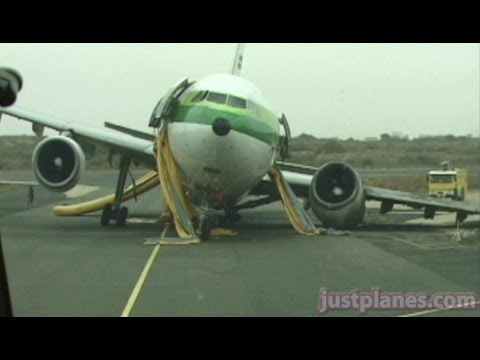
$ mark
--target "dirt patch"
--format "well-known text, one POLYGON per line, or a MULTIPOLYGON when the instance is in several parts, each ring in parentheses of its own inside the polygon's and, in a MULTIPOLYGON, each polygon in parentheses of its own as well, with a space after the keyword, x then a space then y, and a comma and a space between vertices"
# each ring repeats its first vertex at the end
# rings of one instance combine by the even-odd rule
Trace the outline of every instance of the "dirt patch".
POLYGON ((16 188, 12 185, 6 185, 0 184, 0 193, 4 192, 8 192, 13 190, 16 188))
MULTIPOLYGON (((291 156, 287 161, 318 167, 329 161, 344 161, 349 163, 357 169, 400 168, 436 168, 443 160, 449 160, 452 166, 468 169, 470 174, 470 187, 475 188, 480 187, 480 169, 479 164, 480 144, 479 138, 464 136, 441 136, 409 139, 405 137, 400 138, 384 134, 376 139, 360 140, 350 138, 346 140, 327 138, 316 138, 310 135, 303 134, 292 139, 291 156)), ((0 136, 0 151, 2 155, 0 162, 0 169, 26 169, 31 167, 31 157, 35 147, 43 138, 32 136, 0 136)), ((92 169, 103 168, 108 168, 108 150, 98 145, 94 158, 87 160, 87 166, 92 169)), ((425 178, 421 180, 419 189, 425 188, 425 178)), ((412 182, 408 179, 403 181, 412 182)), ((411 188, 411 184, 406 184, 411 188)))

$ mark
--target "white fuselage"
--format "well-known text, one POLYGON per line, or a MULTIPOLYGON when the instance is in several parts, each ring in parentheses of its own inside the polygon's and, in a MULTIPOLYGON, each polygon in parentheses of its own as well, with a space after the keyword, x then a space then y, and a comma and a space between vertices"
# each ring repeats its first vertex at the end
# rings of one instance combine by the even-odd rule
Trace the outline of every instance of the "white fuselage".
MULTIPOLYGON (((196 117, 203 116, 202 110, 195 109, 191 110, 188 120, 168 123, 168 135, 173 155, 180 169, 183 184, 187 189, 189 197, 196 206, 201 204, 206 192, 211 192, 209 206, 226 208, 236 204, 238 200, 262 179, 274 163, 278 144, 268 143, 257 138, 239 127, 251 124, 254 129, 262 119, 243 118, 232 110, 233 115, 228 113, 228 109, 216 108, 210 109, 206 103, 208 110, 208 116, 216 118, 218 109, 218 117, 236 119, 227 135, 220 136, 213 131, 211 122, 196 117)), ((187 99, 190 93, 205 91, 227 94, 260 104, 262 108, 270 110, 270 106, 258 90, 249 82, 239 77, 230 75, 212 75, 196 83, 183 94, 180 100, 187 99)), ((273 135, 278 135, 279 130, 278 125, 271 130, 273 135)), ((275 116, 271 110, 267 115, 275 116)))
POLYGON ((260 141, 246 135, 233 131, 224 137, 217 136, 209 125, 186 123, 175 123, 168 126, 168 134, 173 154, 180 168, 183 183, 189 191, 189 195, 194 203, 200 205, 205 189, 209 189, 220 195, 228 205, 233 205, 250 189, 262 179, 271 167, 275 158, 275 149, 260 141))

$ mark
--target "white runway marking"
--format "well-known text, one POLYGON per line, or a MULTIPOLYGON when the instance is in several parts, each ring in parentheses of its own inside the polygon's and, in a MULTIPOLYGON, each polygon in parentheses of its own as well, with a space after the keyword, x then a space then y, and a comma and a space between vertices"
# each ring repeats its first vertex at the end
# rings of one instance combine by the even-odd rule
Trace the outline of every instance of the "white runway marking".
POLYGON ((447 311, 457 309, 461 309, 467 307, 465 306, 478 305, 480 301, 477 301, 477 302, 464 305, 462 304, 455 306, 437 309, 429 310, 422 311, 404 315, 397 316, 400 317, 411 317, 420 316, 424 315, 443 311, 447 311))
POLYGON ((0 180, 0 185, 17 185, 32 186, 36 186, 40 185, 36 182, 30 181, 14 181, 4 180, 0 180))
POLYGON ((66 192, 65 193, 66 197, 69 198, 76 198, 85 195, 94 191, 98 190, 99 188, 98 186, 78 185, 72 189, 66 192))
MULTIPOLYGON (((122 313, 121 317, 128 317, 139 295, 144 283, 147 276, 160 249, 160 243, 154 247, 154 248, 140 276, 136 284, 122 313)), ((169 227, 168 223, 161 235, 163 239, 169 227)))

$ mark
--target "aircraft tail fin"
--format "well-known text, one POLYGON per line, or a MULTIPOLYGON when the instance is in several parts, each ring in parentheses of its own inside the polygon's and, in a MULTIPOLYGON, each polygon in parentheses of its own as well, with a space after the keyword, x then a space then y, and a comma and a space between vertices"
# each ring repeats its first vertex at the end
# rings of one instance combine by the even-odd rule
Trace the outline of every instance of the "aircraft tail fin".
POLYGON ((240 42, 237 46, 236 52, 231 74, 234 75, 240 75, 242 67, 243 60, 243 56, 245 44, 240 42))

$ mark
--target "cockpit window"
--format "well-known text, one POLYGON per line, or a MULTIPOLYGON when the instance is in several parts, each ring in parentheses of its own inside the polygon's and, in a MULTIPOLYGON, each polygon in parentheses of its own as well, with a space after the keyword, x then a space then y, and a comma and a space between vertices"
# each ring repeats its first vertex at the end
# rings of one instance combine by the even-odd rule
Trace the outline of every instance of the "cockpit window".
POLYGON ((233 96, 230 96, 229 95, 227 104, 232 107, 245 109, 247 107, 246 104, 246 100, 244 99, 233 96))
POLYGON ((248 108, 251 113, 255 116, 259 116, 260 114, 260 109, 258 105, 253 102, 249 101, 248 102, 248 108))
POLYGON ((195 94, 191 100, 192 103, 200 102, 204 100, 207 96, 208 92, 206 91, 201 91, 196 94, 195 94))
POLYGON ((208 95, 207 100, 216 103, 221 104, 225 104, 227 100, 227 95, 211 92, 208 95))

